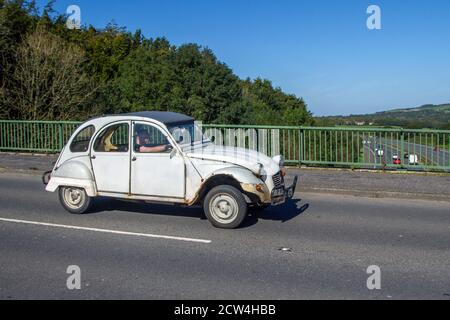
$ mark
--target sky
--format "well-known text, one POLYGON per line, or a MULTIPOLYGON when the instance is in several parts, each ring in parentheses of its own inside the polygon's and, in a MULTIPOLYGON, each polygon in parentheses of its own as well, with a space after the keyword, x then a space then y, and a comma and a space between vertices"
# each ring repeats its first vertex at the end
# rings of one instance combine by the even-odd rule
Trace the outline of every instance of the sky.
MULTIPOLYGON (((370 113, 390 109, 450 102, 450 1, 446 0, 263 0, 108 0, 57 0, 54 7, 59 12, 66 12, 68 5, 79 5, 81 12, 81 24, 102 28, 113 21, 133 32, 139 28, 147 38, 166 37, 172 44, 197 43, 213 50, 219 60, 225 63, 241 78, 268 78, 274 86, 303 98, 315 116, 370 113), (367 20, 371 15, 366 12, 370 5, 377 5, 380 9, 381 30, 368 30, 367 20)), ((41 8, 47 1, 38 0, 41 8)))

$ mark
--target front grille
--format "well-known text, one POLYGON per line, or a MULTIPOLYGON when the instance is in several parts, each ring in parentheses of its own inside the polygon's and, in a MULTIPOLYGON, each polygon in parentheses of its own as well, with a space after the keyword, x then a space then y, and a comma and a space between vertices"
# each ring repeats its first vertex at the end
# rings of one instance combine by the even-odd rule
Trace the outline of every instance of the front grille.
POLYGON ((282 177, 280 172, 279 172, 272 176, 274 186, 275 188, 279 188, 284 186, 284 181, 283 177, 282 177))

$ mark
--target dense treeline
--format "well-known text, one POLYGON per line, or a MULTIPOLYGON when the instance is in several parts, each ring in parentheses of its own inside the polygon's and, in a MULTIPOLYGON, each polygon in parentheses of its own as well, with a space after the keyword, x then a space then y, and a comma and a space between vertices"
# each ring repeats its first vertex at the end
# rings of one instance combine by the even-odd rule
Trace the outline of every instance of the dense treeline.
POLYGON ((269 80, 240 80, 228 66, 218 60, 212 51, 196 44, 172 45, 166 38, 146 39, 139 30, 133 33, 112 23, 100 30, 91 26, 69 31, 65 23, 66 17, 53 11, 51 2, 42 10, 38 10, 34 1, 14 0, 0 0, 0 119, 64 120, 83 120, 93 115, 145 110, 157 110, 183 112, 207 123, 310 125, 313 119, 303 100, 273 87, 269 80))

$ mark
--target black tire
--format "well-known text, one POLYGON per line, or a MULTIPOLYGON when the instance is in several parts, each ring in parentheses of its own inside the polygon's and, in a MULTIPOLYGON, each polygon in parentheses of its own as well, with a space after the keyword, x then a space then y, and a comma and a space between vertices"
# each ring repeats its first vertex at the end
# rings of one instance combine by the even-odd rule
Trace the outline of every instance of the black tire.
POLYGON ((82 214, 88 212, 91 207, 94 198, 88 196, 85 190, 81 188, 71 187, 59 187, 59 199, 64 209, 73 214, 82 214), (69 200, 68 197, 72 197, 69 200))
POLYGON ((221 185, 215 187, 209 191, 204 200, 203 205, 204 211, 206 216, 213 226, 217 227, 217 228, 232 229, 239 227, 247 215, 247 211, 248 209, 247 204, 243 195, 237 188, 229 185, 221 185))

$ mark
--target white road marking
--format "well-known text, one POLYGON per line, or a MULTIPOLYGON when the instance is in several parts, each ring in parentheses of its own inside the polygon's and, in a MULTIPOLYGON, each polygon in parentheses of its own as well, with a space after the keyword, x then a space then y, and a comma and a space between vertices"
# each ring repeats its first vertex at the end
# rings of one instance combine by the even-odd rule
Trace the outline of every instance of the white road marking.
POLYGON ((0 221, 14 223, 35 225, 69 229, 89 231, 115 234, 142 237, 154 238, 158 238, 182 241, 190 242, 207 243, 211 243, 211 240, 198 239, 174 236, 161 235, 141 233, 130 232, 115 230, 104 229, 85 227, 57 224, 40 222, 14 219, 0 218, 0 221))

